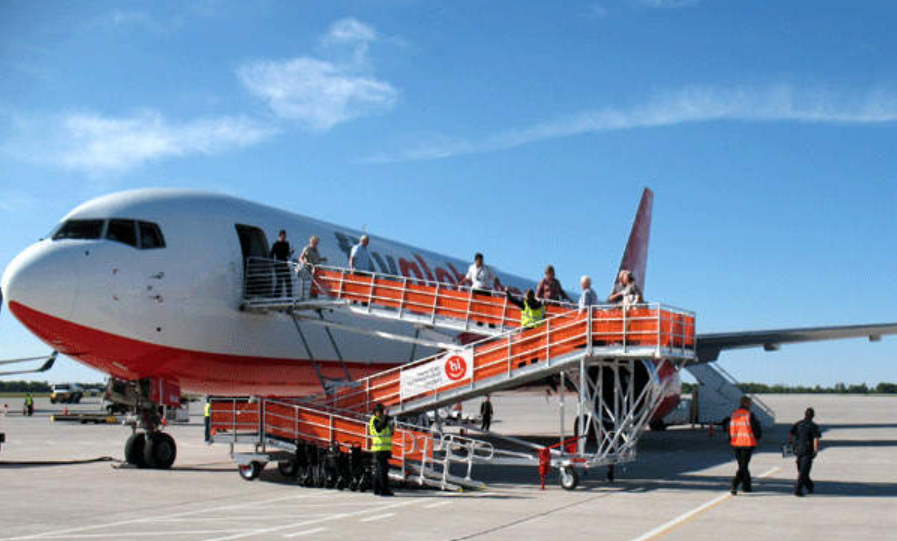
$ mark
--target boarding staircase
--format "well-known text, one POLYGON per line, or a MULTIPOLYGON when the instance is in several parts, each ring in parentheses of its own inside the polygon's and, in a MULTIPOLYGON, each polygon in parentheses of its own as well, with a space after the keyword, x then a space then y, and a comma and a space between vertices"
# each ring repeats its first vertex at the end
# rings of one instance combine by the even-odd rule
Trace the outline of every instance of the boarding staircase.
MULTIPOLYGON (((662 373, 678 369, 695 359, 694 314, 654 302, 630 306, 599 306, 581 311, 571 305, 549 304, 546 318, 533 327, 519 327, 520 311, 504 297, 479 293, 463 287, 332 267, 292 268, 300 277, 296 295, 274 296, 265 281, 275 282, 276 262, 262 276, 247 274, 242 310, 287 313, 297 321, 322 321, 299 314, 329 309, 346 311, 361 316, 423 325, 456 332, 471 332, 485 337, 467 345, 449 344, 445 351, 303 399, 215 399, 212 404, 212 425, 218 441, 281 447, 303 440, 368 449, 367 421, 375 403, 384 404, 392 415, 405 419, 450 404, 552 377, 560 378, 561 390, 572 386, 578 397, 576 434, 582 434, 551 452, 551 465, 561 467, 612 464, 634 458, 636 442, 665 395, 662 373), (634 383, 637 363, 651 366, 649 383, 639 387, 634 383), (600 435, 597 448, 587 449, 585 435, 591 430, 600 435), (600 386, 614 386, 610 400, 600 386)), ((539 459, 531 453, 498 449, 489 442, 445 433, 409 423, 396 424, 394 464, 406 479, 445 487, 477 485, 469 476, 473 463, 532 464, 539 459), (451 463, 460 461, 467 465, 467 478, 451 476, 451 463)), ((568 439, 561 428, 560 441, 568 439)))
MULTIPOLYGON (((734 377, 718 363, 704 363, 700 364, 690 364, 685 367, 689 372, 699 383, 696 393, 691 397, 696 401, 695 414, 695 420, 700 424, 718 424, 728 417, 744 395, 734 377)), ((775 412, 758 397, 751 395, 752 400, 751 411, 764 428, 772 428, 775 424, 775 412)))

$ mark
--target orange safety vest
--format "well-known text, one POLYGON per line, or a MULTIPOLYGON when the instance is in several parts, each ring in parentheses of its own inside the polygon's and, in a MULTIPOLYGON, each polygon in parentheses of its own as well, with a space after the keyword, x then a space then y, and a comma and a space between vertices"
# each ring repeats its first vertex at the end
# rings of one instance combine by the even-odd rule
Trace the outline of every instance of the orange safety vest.
POLYGON ((738 409, 732 413, 729 426, 730 444, 733 447, 756 447, 757 443, 757 439, 753 433, 750 422, 750 411, 743 409, 738 409))

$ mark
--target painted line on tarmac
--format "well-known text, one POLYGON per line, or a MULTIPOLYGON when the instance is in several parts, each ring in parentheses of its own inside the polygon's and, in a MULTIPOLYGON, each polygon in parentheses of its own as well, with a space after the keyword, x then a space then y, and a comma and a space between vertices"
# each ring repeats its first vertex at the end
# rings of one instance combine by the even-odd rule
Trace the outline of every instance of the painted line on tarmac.
MULTIPOLYGON (((143 517, 108 523, 57 530, 42 533, 19 536, 0 538, 0 541, 21 541, 57 537, 61 535, 133 524, 150 523, 157 520, 189 516, 218 511, 241 509, 291 500, 315 497, 326 497, 330 494, 315 493, 317 494, 308 494, 294 495, 265 500, 207 508, 153 517, 143 517)), ((121 531, 117 536, 121 537, 121 531)))
POLYGON ((447 505, 449 505, 453 502, 449 501, 440 501, 442 502, 438 502, 430 504, 424 506, 425 509, 431 509, 441 507, 447 505))
MULTIPOLYGON (((686 512, 663 524, 638 537, 630 541, 652 541, 664 536, 680 526, 690 521, 699 515, 717 506, 726 501, 735 498, 731 493, 727 492, 691 510, 686 512)), ((775 467, 756 477, 758 480, 769 476, 778 471, 781 467, 775 467)))
POLYGON ((414 498, 379 507, 352 512, 335 514, 327 517, 267 528, 262 528, 245 533, 241 533, 229 536, 208 539, 205 541, 228 541, 278 532, 289 529, 317 524, 354 517, 368 513, 383 511, 420 503, 425 500, 414 498))
MULTIPOLYGON (((195 535, 205 535, 219 533, 231 532, 234 530, 190 530, 186 531, 164 531, 142 532, 127 532, 126 537, 159 537, 172 536, 195 535)), ((70 540, 79 539, 106 539, 110 538, 119 539, 124 535, 120 532, 113 532, 111 533, 89 534, 67 534, 55 536, 42 536, 38 539, 55 539, 70 540)))
POLYGON ((282 537, 288 538, 301 537, 301 536, 310 535, 328 530, 328 527, 317 527, 319 528, 314 528, 310 530, 307 530, 290 534, 286 534, 282 537))
POLYGON ((381 520, 389 518, 396 515, 394 513, 387 513, 375 516, 362 519, 359 520, 359 522, 372 522, 381 520))

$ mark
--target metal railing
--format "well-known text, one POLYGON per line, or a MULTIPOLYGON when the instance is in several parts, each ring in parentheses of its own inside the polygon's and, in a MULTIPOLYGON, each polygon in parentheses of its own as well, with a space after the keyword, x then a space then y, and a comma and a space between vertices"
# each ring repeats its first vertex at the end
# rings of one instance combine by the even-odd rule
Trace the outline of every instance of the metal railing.
POLYGON ((671 357, 691 359, 695 356, 693 317, 690 313, 656 304, 646 304, 623 308, 597 307, 581 313, 577 310, 571 310, 541 321, 535 328, 519 328, 469 345, 457 351, 439 354, 393 368, 357 381, 355 387, 339 391, 319 401, 335 408, 356 411, 368 411, 376 402, 399 407, 426 399, 438 401, 441 393, 467 388, 482 387, 490 380, 505 382, 513 378, 518 371, 526 369, 528 375, 540 368, 552 369, 557 359, 563 357, 570 361, 578 357, 605 356, 655 358, 671 357), (453 355, 466 355, 472 359, 471 375, 460 382, 452 382, 436 388, 421 389, 416 394, 402 393, 403 375, 430 363, 438 363, 453 355), (688 318, 689 323, 676 325, 683 318, 688 318))

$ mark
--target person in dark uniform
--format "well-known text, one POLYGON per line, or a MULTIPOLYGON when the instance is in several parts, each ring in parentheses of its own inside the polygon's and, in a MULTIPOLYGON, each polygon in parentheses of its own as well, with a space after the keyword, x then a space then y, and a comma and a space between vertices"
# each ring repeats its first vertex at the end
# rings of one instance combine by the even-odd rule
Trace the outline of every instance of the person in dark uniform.
POLYGON ((371 440, 371 450, 374 458, 373 487, 373 493, 382 496, 394 496, 389 487, 388 473, 389 469, 389 460, 391 456, 392 446, 393 427, 391 418, 386 414, 383 405, 378 403, 370 420, 368 429, 371 440))
POLYGON ((481 404, 480 408, 481 424, 481 430, 486 431, 490 431, 491 422, 494 412, 489 395, 487 395, 484 400, 481 404))
POLYGON ((745 493, 752 492, 752 481, 749 469, 749 463, 758 441, 762 436, 762 428, 750 411, 751 399, 747 395, 740 397, 739 408, 732 412, 727 424, 730 440, 730 444, 733 449, 738 466, 737 473, 733 479, 730 491, 732 495, 736 494, 740 485, 745 493))
POLYGON ((281 292, 285 290, 285 297, 292 297, 292 285, 288 261, 292 252, 289 244, 286 240, 286 230, 279 230, 278 239, 273 245, 270 252, 270 258, 276 260, 275 269, 276 282, 273 294, 276 297, 281 296, 281 292))
POLYGON ((804 419, 794 424, 791 428, 789 434, 789 443, 793 445, 798 474, 794 495, 802 498, 804 488, 810 493, 814 493, 814 484, 810 477, 810 473, 813 461, 819 450, 821 434, 818 426, 813 420, 815 413, 812 407, 806 409, 804 419))

